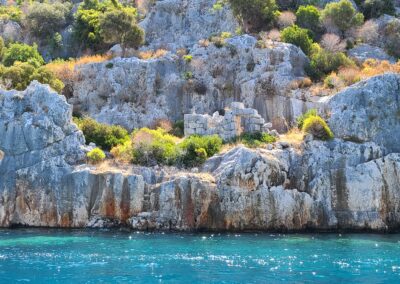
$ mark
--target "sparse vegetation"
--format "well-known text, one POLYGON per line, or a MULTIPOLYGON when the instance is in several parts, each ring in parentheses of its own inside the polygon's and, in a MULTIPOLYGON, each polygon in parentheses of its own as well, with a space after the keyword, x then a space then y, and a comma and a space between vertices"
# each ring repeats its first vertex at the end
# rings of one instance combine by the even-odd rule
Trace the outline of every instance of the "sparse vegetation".
POLYGON ((276 138, 271 135, 267 133, 261 132, 255 132, 253 133, 244 133, 239 137, 237 138, 237 142, 241 142, 242 143, 248 147, 253 148, 261 147, 262 145, 272 143, 276 141, 276 138))

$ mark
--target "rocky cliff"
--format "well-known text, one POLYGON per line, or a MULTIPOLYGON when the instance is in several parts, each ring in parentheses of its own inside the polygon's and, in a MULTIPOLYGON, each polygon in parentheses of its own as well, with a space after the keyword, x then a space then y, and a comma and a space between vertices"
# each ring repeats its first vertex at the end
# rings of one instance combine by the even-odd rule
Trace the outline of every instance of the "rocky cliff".
POLYGON ((213 0, 169 0, 157 1, 140 24, 146 32, 146 44, 141 50, 152 50, 163 49, 169 52, 164 56, 143 61, 137 57, 125 58, 118 57, 108 62, 83 65, 77 68, 78 78, 71 87, 73 94, 68 101, 73 105, 76 112, 90 116, 102 122, 122 125, 129 129, 151 125, 157 118, 168 118, 174 120, 182 120, 185 113, 211 114, 230 105, 234 101, 243 102, 246 107, 255 108, 266 121, 271 122, 278 131, 286 131, 295 118, 306 110, 319 105, 319 97, 312 96, 298 88, 305 76, 304 68, 308 60, 302 51, 294 45, 269 41, 268 45, 258 43, 257 38, 249 35, 237 35, 236 31, 239 26, 228 5, 224 5, 221 9, 215 9, 213 0), (227 39, 213 42, 212 37, 222 33, 227 34, 227 39))
POLYGON ((252 150, 239 146, 208 160, 200 170, 192 172, 163 168, 128 167, 103 169, 81 163, 85 151, 83 136, 71 121, 71 108, 62 97, 50 91, 47 87, 34 83, 24 92, 0 92, 0 226, 20 225, 60 227, 99 227, 121 225, 136 229, 185 230, 370 230, 378 231, 397 230, 400 224, 400 155, 397 148, 399 115, 400 75, 386 74, 361 82, 326 100, 323 106, 331 115, 329 122, 337 138, 329 142, 317 141, 308 136, 297 148, 278 141, 271 150, 263 149, 252 150), (364 119, 373 114, 376 119, 364 119))
POLYGON ((258 48, 256 38, 244 34, 227 40, 225 46, 219 48, 212 44, 205 46, 196 44, 189 53, 193 58, 189 61, 170 52, 164 57, 148 60, 143 60, 136 58, 116 58, 109 62, 84 65, 77 70, 79 78, 73 85, 74 94, 68 101, 74 105, 75 110, 103 122, 122 125, 130 129, 149 125, 157 118, 183 119, 185 113, 212 113, 230 105, 234 101, 242 101, 248 107, 255 108, 266 121, 271 121, 278 130, 287 130, 287 124, 306 109, 318 104, 318 97, 306 101, 301 93, 292 93, 291 87, 305 77, 304 68, 307 58, 300 49, 290 44, 278 43, 268 48, 258 48))

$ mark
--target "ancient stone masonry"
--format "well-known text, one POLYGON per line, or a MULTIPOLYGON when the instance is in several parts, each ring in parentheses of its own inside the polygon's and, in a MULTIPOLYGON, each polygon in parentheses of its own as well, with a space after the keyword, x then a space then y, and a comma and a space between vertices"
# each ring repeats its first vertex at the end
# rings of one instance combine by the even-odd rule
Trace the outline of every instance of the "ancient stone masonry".
POLYGON ((244 133, 265 132, 269 133, 269 128, 271 128, 273 124, 268 123, 258 114, 257 110, 250 108, 245 108, 243 103, 237 102, 232 102, 230 108, 225 109, 225 114, 221 115, 217 111, 211 116, 207 114, 184 114, 184 130, 185 136, 196 134, 199 135, 210 135, 217 134, 224 140, 230 140, 244 133))

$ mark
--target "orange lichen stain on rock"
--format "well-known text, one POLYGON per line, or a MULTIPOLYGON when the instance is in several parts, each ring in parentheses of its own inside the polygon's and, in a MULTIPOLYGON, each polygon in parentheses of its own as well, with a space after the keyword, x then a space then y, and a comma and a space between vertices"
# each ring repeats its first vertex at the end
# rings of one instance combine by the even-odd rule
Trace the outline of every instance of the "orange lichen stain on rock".
POLYGON ((70 215, 69 213, 66 213, 62 214, 60 222, 60 226, 63 227, 70 227, 72 222, 71 221, 73 220, 70 220, 70 215))
POLYGON ((112 218, 116 217, 116 212, 115 197, 113 192, 111 189, 107 189, 106 196, 104 201, 105 217, 112 218))

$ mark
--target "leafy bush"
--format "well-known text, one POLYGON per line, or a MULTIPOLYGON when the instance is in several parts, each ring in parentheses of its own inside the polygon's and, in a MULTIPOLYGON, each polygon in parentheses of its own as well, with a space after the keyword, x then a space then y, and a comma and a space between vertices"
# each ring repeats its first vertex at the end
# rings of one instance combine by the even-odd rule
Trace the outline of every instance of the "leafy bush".
POLYGON ((296 25, 293 25, 282 30, 281 34, 281 38, 284 42, 293 44, 301 48, 302 50, 305 54, 309 54, 310 53, 313 41, 310 37, 308 30, 306 29, 301 28, 296 25))
POLYGON ((89 118, 84 118, 82 119, 75 119, 75 122, 82 131, 85 137, 87 143, 93 142, 98 146, 107 151, 108 151, 113 147, 119 144, 122 144, 129 140, 129 135, 126 129, 120 126, 103 124, 98 122, 93 119, 89 118))
POLYGON ((249 0, 245 1, 241 0, 229 0, 232 8, 235 15, 241 18, 241 20, 252 27, 252 30, 257 31, 265 27, 269 27, 273 25, 279 15, 278 7, 275 0, 249 0))
POLYGON ((104 152, 99 148, 94 148, 94 149, 87 153, 87 158, 88 158, 90 162, 95 164, 100 162, 104 160, 106 156, 104 152))
POLYGON ((262 146, 263 144, 267 144, 272 143, 276 141, 275 137, 267 133, 261 132, 257 132, 253 133, 244 133, 239 137, 239 141, 240 141, 247 146, 251 148, 254 148, 262 146))
POLYGON ((5 50, 3 58, 3 62, 5 66, 12 66, 16 61, 29 63, 35 67, 38 67, 44 64, 44 59, 40 54, 37 49, 37 45, 32 46, 22 43, 13 43, 8 46, 9 47, 5 50))
POLYGON ((318 114, 316 109, 310 109, 305 113, 301 115, 297 118, 297 125, 299 129, 302 129, 304 124, 304 121, 308 118, 312 116, 317 116, 318 114))
POLYGON ((327 124, 324 119, 317 115, 318 116, 311 116, 305 119, 304 122, 302 129, 304 132, 312 134, 315 138, 323 140, 329 140, 334 138, 334 136, 332 132, 327 124))
POLYGON ((62 2, 46 3, 34 2, 28 7, 28 11, 26 15, 26 24, 30 31, 35 35, 42 38, 49 37, 62 28, 66 25, 72 6, 69 2, 60 3, 62 2))
POLYGON ((316 34, 320 33, 321 28, 320 23, 321 13, 315 6, 309 5, 305 6, 300 6, 296 12, 297 21, 296 19, 296 21, 297 25, 303 28, 308 29, 312 31, 316 34))
POLYGON ((185 166, 196 166, 204 162, 208 158, 214 155, 219 152, 222 146, 222 139, 218 135, 206 136, 200 136, 194 135, 186 138, 179 144, 179 148, 182 149, 182 153, 180 159, 185 166))
POLYGON ((8 5, 1 5, 0 8, 0 19, 3 20, 11 20, 19 23, 20 22, 21 22, 23 14, 20 8, 16 6, 8 5))
POLYGON ((132 161, 135 163, 142 165, 148 166, 152 166, 158 164, 173 165, 176 161, 179 155, 179 150, 176 144, 177 140, 176 138, 169 134, 164 130, 160 128, 154 130, 146 128, 143 128, 134 132, 132 142, 133 140, 132 161))
POLYGON ((364 18, 363 14, 357 12, 349 0, 341 0, 338 2, 332 2, 327 4, 322 12, 322 21, 331 23, 339 29, 343 33, 351 28, 359 26, 363 24, 364 18))
POLYGON ((12 66, 8 67, 4 67, 0 69, 0 77, 3 85, 9 89, 24 90, 29 85, 31 81, 36 80, 44 84, 49 84, 56 92, 60 93, 64 87, 64 85, 52 72, 48 70, 43 67, 36 68, 32 65, 28 63, 23 63, 17 62, 12 66))
POLYGON ((310 64, 306 70, 309 76, 314 79, 319 79, 326 75, 332 73, 330 72, 337 71, 341 67, 350 67, 356 64, 350 59, 342 52, 331 52, 326 50, 322 48, 318 45, 314 44, 311 52, 310 59, 310 64))

